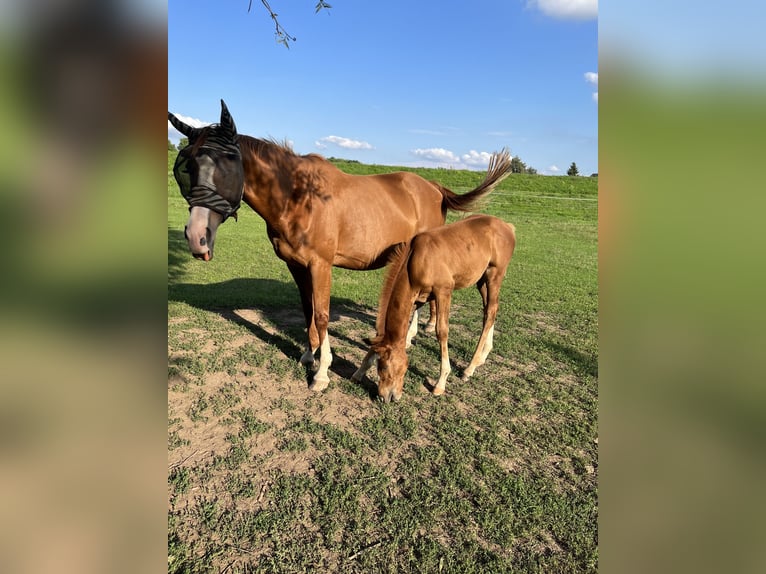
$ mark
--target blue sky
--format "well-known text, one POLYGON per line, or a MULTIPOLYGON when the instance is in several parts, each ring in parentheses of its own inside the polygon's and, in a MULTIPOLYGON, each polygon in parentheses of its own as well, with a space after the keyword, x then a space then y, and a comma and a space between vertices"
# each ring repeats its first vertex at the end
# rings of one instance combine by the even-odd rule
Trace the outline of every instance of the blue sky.
MULTIPOLYGON (((285 30, 298 39, 288 49, 275 42, 273 22, 259 0, 254 0, 248 14, 248 0, 222 3, 211 0, 168 0, 168 109, 197 125, 219 121, 221 97, 225 100, 241 133, 290 141, 298 154, 315 153, 379 164, 486 169, 488 154, 505 146, 541 174, 564 174, 573 161, 584 176, 598 171, 598 49, 597 0, 481 0, 466 2, 388 0, 384 2, 329 0, 332 10, 315 13, 313 0, 270 0, 285 30)), ((180 135, 169 127, 169 139, 177 143, 180 135)))

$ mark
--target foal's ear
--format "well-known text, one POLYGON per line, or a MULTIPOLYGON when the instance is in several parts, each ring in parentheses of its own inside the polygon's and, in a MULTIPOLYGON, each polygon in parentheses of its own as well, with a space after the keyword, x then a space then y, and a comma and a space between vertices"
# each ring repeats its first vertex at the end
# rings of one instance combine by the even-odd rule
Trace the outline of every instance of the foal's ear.
POLYGON ((237 135, 236 127, 233 119, 223 99, 221 99, 221 112, 220 125, 226 129, 231 133, 232 137, 237 135))

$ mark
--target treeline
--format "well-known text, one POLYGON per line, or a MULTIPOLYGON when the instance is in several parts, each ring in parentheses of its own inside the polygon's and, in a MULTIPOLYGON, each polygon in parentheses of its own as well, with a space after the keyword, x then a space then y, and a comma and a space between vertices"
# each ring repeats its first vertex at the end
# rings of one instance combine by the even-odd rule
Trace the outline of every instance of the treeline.
MULTIPOLYGON (((518 174, 538 174, 537 170, 531 166, 527 166, 518 156, 514 156, 511 161, 511 172, 518 174)), ((184 137, 179 142, 176 147, 168 138, 168 151, 178 151, 188 145, 188 138, 184 137)), ((332 157, 327 157, 328 160, 336 164, 362 164, 358 160, 354 160, 332 157)), ((579 171, 575 162, 572 162, 566 175, 573 176, 579 176, 579 171)), ((590 177, 597 177, 598 173, 593 173, 590 177)))
POLYGON ((537 174, 537 170, 531 166, 527 166, 518 156, 514 156, 511 161, 511 173, 530 174, 537 174))

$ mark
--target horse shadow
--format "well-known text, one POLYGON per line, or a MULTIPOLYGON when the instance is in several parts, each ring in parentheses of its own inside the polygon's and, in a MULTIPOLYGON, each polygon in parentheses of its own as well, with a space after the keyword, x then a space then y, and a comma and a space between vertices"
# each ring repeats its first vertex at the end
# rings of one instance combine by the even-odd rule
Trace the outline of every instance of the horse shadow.
POLYGON ((562 360, 572 365, 574 369, 592 377, 598 378, 598 357, 591 354, 585 353, 569 345, 566 345, 551 339, 543 339, 542 342, 553 354, 562 360))
MULTIPOLYGON (((297 286, 292 282, 266 278, 239 278, 213 283, 196 283, 184 282, 185 268, 190 258, 186 242, 182 232, 168 229, 168 300, 184 303, 195 308, 215 313, 226 320, 244 327, 261 341, 276 348, 287 358, 297 361, 305 349, 306 329, 297 286), (243 309, 254 310, 265 324, 240 313, 243 309)), ((369 325, 368 335, 375 333, 375 310, 346 298, 331 297, 330 322, 328 329, 334 347, 340 342, 367 352, 367 347, 361 338, 356 339, 343 332, 340 323, 342 319, 350 319, 369 325)), ((351 376, 358 366, 336 352, 329 370, 339 377, 351 382, 351 376)), ((377 385, 365 377, 359 384, 368 394, 371 399, 377 397, 377 385)), ((306 366, 306 386, 312 382, 313 370, 306 366)))

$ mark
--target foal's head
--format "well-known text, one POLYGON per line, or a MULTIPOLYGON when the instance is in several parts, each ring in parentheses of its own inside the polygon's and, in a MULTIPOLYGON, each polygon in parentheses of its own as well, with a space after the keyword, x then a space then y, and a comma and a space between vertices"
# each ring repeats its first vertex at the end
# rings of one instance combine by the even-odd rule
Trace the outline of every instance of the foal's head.
POLYGON ((180 150, 174 168, 174 175, 179 186, 181 193, 190 205, 190 217, 184 230, 193 257, 208 261, 212 259, 216 232, 219 225, 233 214, 234 218, 241 202, 244 186, 244 173, 235 124, 222 99, 221 123, 201 128, 189 126, 172 114, 168 114, 169 121, 180 132, 188 137, 189 145, 180 150))
POLYGON ((387 403, 392 399, 395 401, 399 401, 403 393, 404 378, 408 365, 408 358, 404 347, 387 345, 383 346, 372 346, 378 357, 377 369, 379 378, 378 387, 378 395, 380 399, 387 403))

